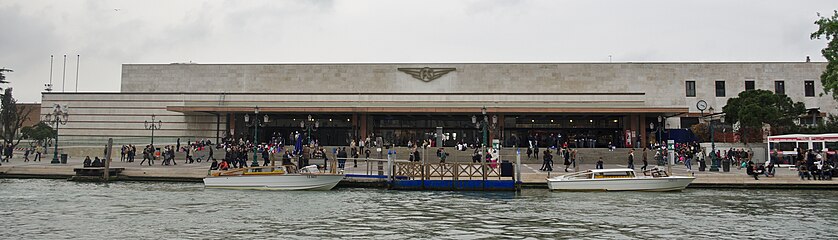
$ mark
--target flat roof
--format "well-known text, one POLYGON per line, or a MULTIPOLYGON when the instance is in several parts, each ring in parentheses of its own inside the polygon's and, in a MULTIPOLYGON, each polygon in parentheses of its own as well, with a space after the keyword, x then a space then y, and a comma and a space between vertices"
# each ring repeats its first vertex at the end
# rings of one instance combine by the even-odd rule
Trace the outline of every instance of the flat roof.
POLYGON ((566 62, 558 61, 554 62, 548 61, 529 61, 507 62, 483 62, 465 61, 457 62, 452 62, 284 62, 262 63, 257 62, 249 63, 193 63, 195 62, 187 63, 123 63, 123 65, 412 65, 435 64, 526 64, 825 64, 828 62, 808 62, 802 61, 798 62, 784 61, 759 61, 755 62, 747 61, 647 61, 625 62, 605 62, 601 61, 579 62, 568 61, 566 62))

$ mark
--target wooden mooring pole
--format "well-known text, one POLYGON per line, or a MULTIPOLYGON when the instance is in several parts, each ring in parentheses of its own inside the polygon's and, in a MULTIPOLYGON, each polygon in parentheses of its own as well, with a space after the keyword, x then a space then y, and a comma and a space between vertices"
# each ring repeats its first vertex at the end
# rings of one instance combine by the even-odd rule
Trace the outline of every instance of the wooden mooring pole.
POLYGON ((104 182, 108 182, 109 178, 109 171, 111 159, 112 151, 113 139, 109 137, 106 152, 106 156, 104 156, 104 161, 105 161, 104 165, 105 167, 103 175, 104 177, 104 182))
POLYGON ((515 181, 516 190, 520 191, 522 182, 521 169, 521 156, 520 149, 516 149, 516 158, 515 175, 516 183, 515 181))

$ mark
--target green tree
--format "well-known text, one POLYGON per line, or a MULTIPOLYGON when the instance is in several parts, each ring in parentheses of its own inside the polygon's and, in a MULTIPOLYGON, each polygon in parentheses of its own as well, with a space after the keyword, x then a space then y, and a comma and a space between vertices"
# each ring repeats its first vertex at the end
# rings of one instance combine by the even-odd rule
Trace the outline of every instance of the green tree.
POLYGON ((50 139, 54 138, 58 134, 55 130, 45 122, 39 122, 37 125, 24 127, 21 129, 21 133, 25 139, 35 140, 40 143, 43 143, 50 139))
POLYGON ((26 121, 33 108, 18 107, 15 100, 12 95, 12 88, 6 88, 1 100, 0 101, 0 125, 2 125, 2 133, 0 136, 6 145, 7 144, 12 143, 13 146, 17 146, 23 137, 23 134, 18 134, 24 122, 26 121))
POLYGON ((749 129, 760 129, 764 123, 771 125, 772 129, 786 129, 794 126, 794 120, 806 112, 803 102, 793 102, 788 96, 774 93, 766 90, 750 90, 741 92, 738 96, 728 100, 727 105, 723 108, 726 122, 733 123, 739 122, 740 126, 739 132, 742 140, 747 143, 747 134, 749 129))
POLYGON ((810 35, 810 39, 819 39, 823 36, 828 42, 827 47, 821 50, 822 55, 825 57, 828 63, 826 68, 820 77, 824 90, 827 94, 832 93, 833 98, 838 102, 838 10, 830 17, 821 16, 819 12, 818 15, 819 19, 813 23, 818 25, 818 30, 810 35))

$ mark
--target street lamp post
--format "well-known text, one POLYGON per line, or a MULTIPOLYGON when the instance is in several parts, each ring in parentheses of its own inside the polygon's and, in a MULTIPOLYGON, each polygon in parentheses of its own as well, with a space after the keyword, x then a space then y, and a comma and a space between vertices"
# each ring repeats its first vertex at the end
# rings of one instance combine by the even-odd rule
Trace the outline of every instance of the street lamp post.
POLYGON ((50 164, 56 164, 61 163, 58 157, 58 135, 59 125, 66 125, 68 118, 68 109, 67 105, 53 104, 53 110, 51 113, 47 113, 44 118, 44 122, 47 122, 55 125, 55 130, 56 136, 55 134, 54 156, 50 164))
POLYGON ((300 127, 306 130, 307 132, 307 144, 311 144, 311 132, 313 131, 317 131, 320 125, 319 122, 310 115, 309 116, 308 114, 307 119, 302 120, 300 123, 300 127))
POLYGON ((486 150, 486 147, 488 143, 488 134, 490 130, 494 130, 495 126, 497 122, 497 117, 496 115, 492 117, 492 125, 489 124, 489 119, 487 113, 487 109, 485 106, 481 108, 481 113, 483 116, 482 121, 478 121, 477 116, 472 116, 472 123, 475 124, 475 127, 482 130, 483 136, 483 140, 481 144, 481 153, 482 151, 481 159, 482 157, 481 164, 483 176, 483 180, 486 180, 487 177, 486 172, 486 158, 488 154, 486 150))
POLYGON ((144 121, 144 128, 147 130, 151 130, 151 144, 153 147, 154 143, 154 134, 155 130, 157 130, 161 129, 162 125, 162 121, 161 120, 157 120, 155 115, 153 114, 152 113, 151 120, 152 121, 144 121))
POLYGON ((662 139, 662 123, 663 119, 662 116, 659 115, 657 118, 658 122, 658 126, 657 130, 658 134, 658 141, 659 147, 662 147, 664 145, 661 143, 662 139))
POLYGON ((714 172, 718 172, 719 170, 720 165, 719 158, 718 154, 716 154, 714 137, 714 124, 712 115, 714 115, 714 108, 710 106, 709 111, 711 113, 709 125, 710 129, 711 137, 710 135, 711 144, 711 148, 712 164, 709 170, 710 171, 714 172))
POLYGON ((245 123, 250 127, 252 126, 254 128, 253 151, 253 156, 252 160, 251 167, 259 167, 258 158, 258 129, 261 125, 263 128, 265 124, 269 122, 269 118, 267 114, 263 116, 261 120, 259 117, 260 110, 257 105, 254 109, 254 116, 251 120, 249 113, 244 116, 245 123))

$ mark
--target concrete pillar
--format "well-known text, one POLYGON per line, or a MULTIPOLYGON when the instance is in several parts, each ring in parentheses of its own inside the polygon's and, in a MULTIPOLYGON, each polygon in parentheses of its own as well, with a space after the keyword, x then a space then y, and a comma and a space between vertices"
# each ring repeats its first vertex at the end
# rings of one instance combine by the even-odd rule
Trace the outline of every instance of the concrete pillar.
MULTIPOLYGON (((621 135, 619 136, 625 137, 625 133, 627 129, 628 131, 631 124, 630 118, 628 115, 626 115, 621 118, 622 128, 619 134, 621 135)), ((623 144, 619 142, 618 141, 617 143, 615 139, 614 146, 619 146, 623 144)))
POLYGON ((640 128, 640 119, 639 115, 635 114, 632 115, 633 120, 632 133, 632 147, 634 148, 638 148, 637 144, 640 128))
POLYGON ((639 116, 639 135, 641 143, 641 146, 637 146, 638 148, 642 148, 642 147, 647 145, 648 143, 647 135, 648 123, 646 122, 646 118, 645 114, 639 116))
POLYGON ((627 133, 625 132, 622 133, 625 139, 623 143, 626 147, 630 147, 628 146, 634 147, 634 138, 632 138, 630 132, 631 133, 633 131, 637 131, 637 116, 633 114, 631 114, 626 116, 627 120, 625 129, 629 132, 629 134, 625 134, 627 133))
POLYGON ((366 113, 361 113, 359 122, 360 124, 360 138, 365 140, 368 135, 368 114, 366 113))
POLYGON ((359 124, 358 122, 359 118, 357 113, 352 113, 351 121, 352 131, 352 138, 356 140, 360 139, 359 131, 358 130, 359 124))
POLYGON ((501 139, 501 147, 507 139, 505 139, 511 136, 504 136, 503 131, 504 133, 504 122, 505 118, 503 114, 497 114, 498 118, 497 126, 496 130, 497 134, 495 135, 497 139, 498 138, 501 139))
POLYGON ((234 138, 236 126, 236 121, 235 114, 229 113, 228 116, 228 131, 230 135, 228 137, 232 138, 230 139, 234 138))

